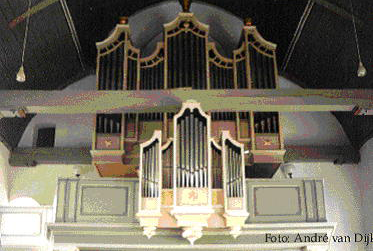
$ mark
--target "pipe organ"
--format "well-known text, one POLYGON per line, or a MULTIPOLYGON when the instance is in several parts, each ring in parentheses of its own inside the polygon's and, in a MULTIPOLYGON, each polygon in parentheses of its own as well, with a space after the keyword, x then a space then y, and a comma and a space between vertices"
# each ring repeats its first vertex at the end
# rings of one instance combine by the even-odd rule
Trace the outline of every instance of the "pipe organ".
POLYGON ((162 228, 179 227, 183 228, 183 237, 187 238, 193 244, 195 240, 202 236, 202 229, 206 227, 224 228, 229 227, 233 236, 238 237, 248 215, 246 207, 245 171, 244 164, 244 146, 230 136, 229 131, 223 131, 218 141, 211 137, 211 116, 203 112, 199 104, 192 100, 184 103, 180 111, 173 118, 173 137, 162 145, 162 131, 156 130, 149 140, 140 144, 140 194, 139 211, 136 215, 140 221, 140 225, 144 227, 144 232, 149 238, 154 235, 156 228, 162 228))
MULTIPOLYGON (((157 228, 182 228, 184 237, 192 242, 201 237, 203 228, 229 228, 233 237, 237 237, 248 216, 245 179, 252 176, 250 167, 258 163, 271 163, 277 168, 282 163, 285 152, 282 135, 280 113, 274 112, 241 111, 237 112, 221 111, 218 103, 214 111, 205 113, 194 96, 184 103, 178 113, 165 112, 109 114, 96 114, 91 155, 93 163, 102 177, 138 177, 140 182, 139 193, 140 197, 137 217, 147 237, 154 235, 157 228)), ((183 12, 173 21, 164 25, 164 37, 150 56, 142 57, 140 49, 135 48, 131 43, 129 24, 121 22, 106 40, 97 43, 97 90, 107 90, 150 91, 160 89, 188 88, 197 89, 278 89, 278 77, 276 61, 276 46, 262 38, 256 28, 249 23, 244 24, 240 45, 232 54, 232 58, 226 58, 220 54, 213 43, 208 41, 209 26, 199 22, 193 13, 183 12)))

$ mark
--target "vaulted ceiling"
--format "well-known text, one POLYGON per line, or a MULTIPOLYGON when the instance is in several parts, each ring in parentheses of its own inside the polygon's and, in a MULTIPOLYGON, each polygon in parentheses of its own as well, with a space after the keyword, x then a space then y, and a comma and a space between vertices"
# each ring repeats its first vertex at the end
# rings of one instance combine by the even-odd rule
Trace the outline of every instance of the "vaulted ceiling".
MULTIPOLYGON (((293 81, 304 88, 360 88, 373 89, 373 74, 371 68, 373 64, 373 34, 371 14, 373 7, 373 0, 353 0, 354 10, 362 60, 368 70, 368 76, 359 79, 356 74, 358 61, 352 21, 350 0, 286 0, 218 1, 206 0, 192 3, 192 10, 199 14, 211 27, 211 38, 217 42, 226 56, 237 44, 240 30, 239 21, 246 17, 251 17, 263 37, 277 44, 277 60, 280 74, 293 81)), ((143 36, 133 33, 135 45, 144 48, 162 33, 162 24, 169 21, 171 13, 181 11, 177 1, 113 0, 32 0, 32 6, 38 6, 38 11, 30 17, 30 31, 25 54, 25 65, 27 80, 24 84, 15 81, 15 76, 21 63, 21 52, 26 21, 20 22, 13 26, 13 21, 27 10, 28 0, 2 0, 0 4, 0 89, 41 89, 46 90, 61 89, 89 74, 94 72, 96 53, 95 42, 105 39, 117 22, 119 16, 129 16, 132 29, 142 29, 140 33, 152 35, 143 36)), ((353 145, 359 148, 369 137, 373 136, 373 116, 355 117, 350 113, 333 113, 343 126, 353 145)))

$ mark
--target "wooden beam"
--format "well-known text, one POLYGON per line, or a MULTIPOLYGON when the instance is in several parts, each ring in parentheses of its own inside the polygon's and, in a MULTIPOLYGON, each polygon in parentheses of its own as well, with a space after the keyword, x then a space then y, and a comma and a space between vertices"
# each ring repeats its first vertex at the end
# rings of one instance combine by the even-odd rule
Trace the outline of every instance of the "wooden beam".
POLYGON ((12 166, 35 166, 39 164, 91 164, 92 162, 90 151, 91 149, 87 147, 85 148, 72 148, 68 147, 64 148, 33 148, 15 148, 11 153, 9 159, 9 164, 12 166))
POLYGON ((351 146, 302 146, 286 145, 286 153, 284 157, 284 162, 332 162, 335 164, 355 164, 359 163, 360 159, 360 153, 356 149, 351 146))
POLYGON ((216 90, 172 89, 169 90, 137 91, 98 91, 76 90, 50 91, 31 90, 27 91, 12 90, 0 91, 0 111, 17 110, 24 107, 28 113, 47 114, 71 114, 94 113, 143 112, 174 112, 180 109, 182 101, 193 99, 201 103, 202 107, 205 111, 246 111, 250 110, 259 111, 301 112, 310 111, 351 111, 356 105, 368 109, 373 109, 373 89, 348 89, 344 90, 322 89, 268 89, 262 90, 254 89, 250 90, 246 89, 216 90))
MULTIPOLYGON (((352 23, 352 16, 351 11, 350 4, 347 5, 349 5, 349 9, 347 10, 336 5, 327 0, 311 0, 314 2, 332 12, 348 20, 351 20, 352 23)), ((364 23, 360 18, 355 15, 355 20, 357 25, 362 26, 364 25, 364 23)))
MULTIPOLYGON (((11 153, 9 159, 9 164, 12 166, 35 166, 39 164, 91 164, 92 160, 90 152, 91 148, 73 148, 69 147, 63 148, 33 148, 15 148, 11 153)), ((358 163, 360 159, 359 152, 350 146, 341 147, 331 146, 286 146, 285 162, 333 162, 336 164, 345 164, 358 163)))

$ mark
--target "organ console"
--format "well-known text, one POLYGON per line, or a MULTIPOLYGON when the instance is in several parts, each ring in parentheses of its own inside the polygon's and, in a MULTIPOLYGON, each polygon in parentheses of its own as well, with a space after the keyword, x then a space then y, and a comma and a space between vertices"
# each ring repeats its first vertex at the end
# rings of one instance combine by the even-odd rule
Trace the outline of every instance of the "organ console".
MULTIPOLYGON (((246 111, 235 112, 219 111, 219 103, 214 111, 205 113, 197 100, 191 97, 176 114, 167 112, 108 114, 97 114, 95 121, 95 130, 93 136, 92 161, 102 177, 139 177, 139 209, 137 217, 146 235, 150 238, 158 228, 182 228, 184 237, 192 243, 202 236, 202 228, 229 228, 233 237, 237 237, 248 216, 245 178, 250 177, 251 166, 260 163, 270 163, 277 168, 283 161, 284 149, 280 115, 278 112, 268 112, 246 111)), ((262 38, 256 28, 249 22, 245 22, 239 47, 232 52, 233 58, 226 58, 220 54, 213 43, 208 41, 209 26, 199 22, 192 12, 180 12, 175 20, 164 25, 164 40, 158 43, 154 53, 146 57, 141 57, 141 51, 133 46, 130 39, 130 31, 128 23, 121 21, 107 39, 97 44, 97 90, 151 90, 182 88, 202 89, 271 89, 278 88, 278 77, 275 52, 276 46, 262 38)))

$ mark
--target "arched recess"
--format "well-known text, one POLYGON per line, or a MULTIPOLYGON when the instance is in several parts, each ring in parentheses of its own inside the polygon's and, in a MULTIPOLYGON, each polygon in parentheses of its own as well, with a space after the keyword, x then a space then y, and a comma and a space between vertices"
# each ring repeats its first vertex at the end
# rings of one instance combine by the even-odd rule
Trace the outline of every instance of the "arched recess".
MULTIPOLYGON (((225 52, 230 52, 235 49, 240 39, 243 23, 241 18, 217 6, 194 0, 191 6, 191 11, 200 22, 210 25, 209 36, 209 41, 217 43, 219 51, 224 56, 230 56, 225 52)), ((135 47, 142 49, 152 44, 155 50, 156 43, 154 40, 161 37, 158 35, 163 33, 163 24, 167 23, 173 20, 182 9, 178 1, 164 1, 153 5, 149 6, 131 14, 129 18, 129 24, 131 31, 131 39, 135 47)), ((145 50, 149 53, 149 49, 145 50)))

